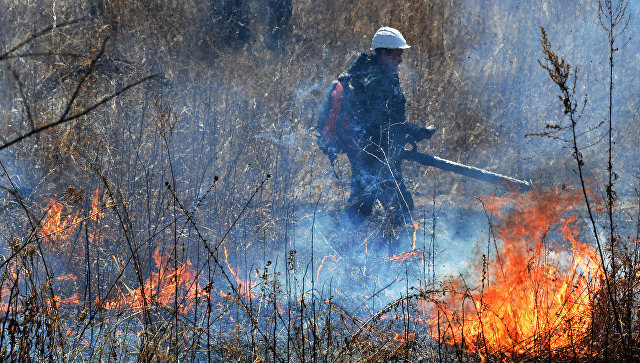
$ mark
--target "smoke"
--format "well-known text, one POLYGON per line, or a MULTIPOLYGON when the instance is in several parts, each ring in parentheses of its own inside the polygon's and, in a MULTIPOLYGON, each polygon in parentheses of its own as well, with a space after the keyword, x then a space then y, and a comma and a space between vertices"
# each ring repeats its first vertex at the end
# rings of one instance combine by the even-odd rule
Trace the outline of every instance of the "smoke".
MULTIPOLYGON (((577 96, 579 103, 587 96, 587 103, 579 126, 580 142, 583 147, 589 175, 598 180, 606 169, 604 157, 606 146, 603 140, 607 132, 606 127, 595 127, 607 117, 609 68, 607 34, 598 21, 597 3, 591 2, 507 1, 489 5, 475 1, 465 1, 465 9, 461 14, 461 20, 476 29, 476 42, 465 50, 462 60, 463 77, 469 82, 469 88, 481 104, 486 105, 487 118, 495 125, 495 137, 501 140, 495 151, 500 155, 517 155, 510 164, 536 183, 563 182, 573 176, 559 169, 573 167, 565 142, 535 137, 525 138, 525 134, 543 131, 548 123, 563 121, 563 116, 555 87, 538 63, 542 56, 540 49, 540 26, 545 28, 554 47, 560 55, 578 71, 577 96), (559 174, 560 178, 554 177, 553 173, 559 174)), ((638 81, 635 70, 638 60, 634 50, 638 45, 634 35, 639 31, 637 22, 631 20, 627 28, 616 40, 620 50, 615 53, 615 77, 613 121, 615 145, 614 163, 621 178, 616 189, 622 194, 629 196, 633 193, 637 169, 633 164, 636 157, 631 150, 637 150, 637 137, 628 137, 639 133, 633 110, 638 103, 635 90, 638 81)), ((633 20, 639 16, 637 4, 628 8, 628 14, 633 20)))
MULTIPOLYGON (((477 249, 486 254, 488 249, 494 252, 494 245, 487 246, 489 226, 485 212, 472 212, 455 208, 436 215, 435 230, 433 220, 422 220, 413 226, 395 230, 379 224, 383 219, 379 212, 373 219, 355 227, 345 221, 332 207, 309 206, 296 209, 286 244, 265 241, 246 244, 233 252, 229 250, 227 261, 239 275, 239 281, 244 281, 254 275, 254 270, 270 266, 269 270, 278 275, 276 279, 284 291, 293 291, 299 294, 309 293, 321 300, 334 296, 354 315, 366 305, 374 312, 392 302, 398 298, 423 289, 432 288, 449 276, 462 276, 470 281, 476 279, 474 266, 481 262, 477 249), (460 228, 461 222, 460 218, 464 218, 465 228, 460 228)), ((228 241, 229 249, 237 243, 228 241)))

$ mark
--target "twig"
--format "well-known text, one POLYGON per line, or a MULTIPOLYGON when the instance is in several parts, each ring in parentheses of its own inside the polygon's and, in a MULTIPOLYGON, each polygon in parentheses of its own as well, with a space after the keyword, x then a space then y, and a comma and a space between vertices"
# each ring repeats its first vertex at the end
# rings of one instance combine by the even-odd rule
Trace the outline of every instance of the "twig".
POLYGON ((51 32, 56 29, 70 26, 76 24, 85 20, 87 18, 81 18, 77 19, 50 26, 32 35, 12 48, 8 51, 0 56, 0 61, 8 59, 11 54, 34 40, 46 34, 51 32))
POLYGON ((155 73, 131 84, 111 95, 106 97, 83 111, 73 115, 60 119, 55 122, 41 126, 0 146, 0 151, 34 135, 48 129, 78 118, 84 116, 103 104, 109 101, 130 89, 157 76, 155 73))

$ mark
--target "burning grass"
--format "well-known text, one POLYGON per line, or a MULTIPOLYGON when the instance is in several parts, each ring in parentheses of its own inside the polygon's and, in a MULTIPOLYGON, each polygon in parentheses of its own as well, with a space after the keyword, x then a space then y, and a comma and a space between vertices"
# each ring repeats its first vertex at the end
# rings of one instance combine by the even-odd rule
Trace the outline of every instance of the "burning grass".
POLYGON ((170 256, 162 256, 160 251, 156 250, 152 256, 155 263, 155 269, 145 281, 143 286, 127 291, 118 290, 113 299, 103 304, 104 308, 108 310, 117 310, 121 309, 130 310, 134 314, 142 309, 152 306, 166 307, 170 309, 177 308, 181 314, 186 314, 193 309, 197 297, 203 290, 190 261, 179 265, 176 269, 169 265, 170 256))
POLYGON ((485 207, 500 217, 495 226, 496 250, 495 256, 478 261, 475 275, 469 282, 462 278, 450 280, 446 285, 447 294, 435 304, 437 308, 431 314, 431 323, 438 322, 444 331, 442 340, 450 344, 462 345, 467 351, 486 359, 510 359, 540 357, 550 358, 569 357, 584 359, 594 357, 595 351, 591 336, 595 304, 604 278, 601 261, 592 245, 578 241, 579 223, 577 216, 580 200, 576 194, 567 190, 513 197, 507 200, 495 197, 485 198, 485 207), (502 210, 507 204, 515 204, 508 211, 502 210))
MULTIPOLYGON (((591 244, 580 242, 579 197, 568 189, 501 197, 481 197, 482 203, 492 218, 486 247, 494 252, 483 255, 471 277, 450 278, 439 287, 434 281, 422 281, 412 272, 425 264, 425 253, 415 246, 420 224, 416 223, 407 233, 406 252, 378 259, 372 254, 368 263, 378 269, 372 272, 350 276, 344 275, 355 261, 338 253, 317 256, 315 270, 298 271, 300 257, 290 250, 287 265, 268 264, 243 277, 238 260, 223 243, 220 257, 194 263, 186 256, 182 262, 175 259, 181 252, 167 247, 165 238, 160 238, 151 253, 149 265, 126 262, 121 254, 110 258, 119 269, 119 277, 98 281, 97 269, 90 277, 72 265, 56 265, 57 271, 73 271, 47 278, 36 258, 38 250, 24 247, 10 262, 3 265, 2 308, 5 312, 4 335, 10 341, 23 340, 23 350, 3 350, 4 357, 14 359, 45 349, 70 357, 108 356, 188 360, 214 356, 241 360, 253 357, 276 361, 323 359, 343 361, 382 361, 417 358, 435 360, 458 356, 486 360, 552 359, 559 358, 589 359, 599 357, 600 348, 595 339, 597 308, 604 278, 601 261, 591 244), (363 297, 348 284, 363 284, 374 275, 390 273, 406 278, 363 297), (36 344, 41 330, 25 328, 38 321, 48 326, 49 342, 36 344), (342 271, 343 276, 333 278, 336 271, 342 271), (398 291, 398 284, 407 284, 398 291)), ((114 217, 115 202, 96 191, 88 212, 73 212, 49 200, 41 237, 56 247, 56 256, 75 250, 71 237, 86 224, 93 224, 97 232, 86 238, 96 246, 105 246, 109 231, 106 226, 114 217), (44 228, 66 232, 43 233, 44 228)), ((372 246, 361 246, 366 255, 372 246)))

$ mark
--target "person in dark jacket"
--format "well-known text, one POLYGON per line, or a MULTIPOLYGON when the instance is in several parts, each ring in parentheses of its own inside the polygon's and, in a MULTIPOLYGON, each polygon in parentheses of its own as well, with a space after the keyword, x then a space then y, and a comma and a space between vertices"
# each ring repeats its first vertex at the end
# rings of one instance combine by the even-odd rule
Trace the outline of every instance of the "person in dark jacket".
POLYGON ((350 131, 341 137, 351 164, 350 194, 345 214, 355 224, 359 224, 371 214, 377 200, 381 203, 394 226, 399 226, 411 220, 410 214, 414 207, 413 200, 403 180, 400 154, 407 142, 418 142, 431 137, 435 131, 435 126, 422 127, 407 121, 405 107, 406 99, 400 87, 398 67, 402 60, 403 50, 410 48, 398 30, 386 26, 377 31, 373 38, 371 49, 375 54, 361 54, 348 70, 352 95, 350 108, 353 112, 353 120, 350 131))

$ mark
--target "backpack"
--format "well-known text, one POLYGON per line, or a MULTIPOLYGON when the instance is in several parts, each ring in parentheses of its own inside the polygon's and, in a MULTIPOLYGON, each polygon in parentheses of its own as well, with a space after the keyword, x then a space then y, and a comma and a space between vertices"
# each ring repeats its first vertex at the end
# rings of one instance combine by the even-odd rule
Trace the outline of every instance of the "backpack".
POLYGON ((329 158, 332 165, 336 159, 338 154, 346 152, 346 148, 342 140, 345 133, 352 129, 352 125, 353 117, 349 109, 351 104, 352 91, 349 84, 350 78, 349 74, 341 74, 337 80, 333 81, 327 92, 319 112, 316 128, 317 133, 317 143, 320 148, 329 158))

